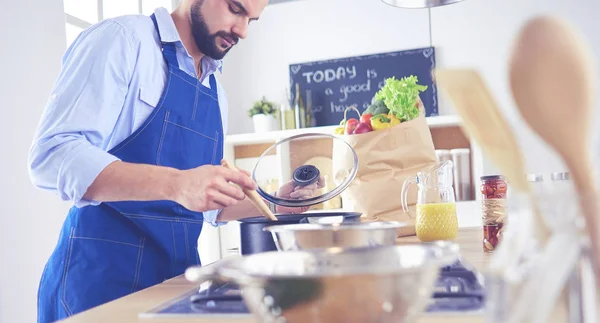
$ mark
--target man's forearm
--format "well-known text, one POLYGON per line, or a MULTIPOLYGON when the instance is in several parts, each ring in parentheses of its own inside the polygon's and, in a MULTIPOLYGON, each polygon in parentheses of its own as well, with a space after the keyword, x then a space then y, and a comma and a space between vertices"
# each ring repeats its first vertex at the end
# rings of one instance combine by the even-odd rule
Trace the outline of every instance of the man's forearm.
POLYGON ((142 201, 163 200, 172 199, 176 188, 176 179, 179 174, 178 170, 173 168, 144 164, 136 164, 119 161, 115 161, 107 166, 97 177, 84 195, 84 199, 104 202, 132 200, 142 201))
MULTIPOLYGON (((176 184, 178 176, 181 174, 179 170, 173 168, 144 164, 136 164, 119 161, 115 161, 107 166, 97 177, 89 188, 84 196, 85 199, 104 202, 133 200, 142 201, 165 200, 173 200, 177 188, 176 184)), ((218 217, 217 221, 221 221, 226 222, 254 216, 260 216, 260 212, 246 196, 245 199, 234 205, 223 208, 218 217)))

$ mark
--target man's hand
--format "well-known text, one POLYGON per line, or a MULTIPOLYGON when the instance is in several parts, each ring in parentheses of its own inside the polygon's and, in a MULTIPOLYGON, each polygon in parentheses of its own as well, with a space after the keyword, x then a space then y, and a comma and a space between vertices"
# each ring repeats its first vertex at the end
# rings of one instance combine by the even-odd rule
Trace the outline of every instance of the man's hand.
MULTIPOLYGON (((303 187, 294 185, 296 184, 292 180, 281 187, 276 194, 276 196, 288 199, 300 199, 314 196, 316 190, 324 187, 325 180, 322 176, 317 183, 303 187)), ((223 209, 217 219, 224 222, 238 220, 243 218, 260 216, 260 211, 255 208, 248 198, 246 198, 240 203, 223 209)), ((287 207, 276 205, 276 213, 302 213, 307 211, 311 207, 287 207)), ((249 176, 250 176, 247 172, 240 170, 249 176)))
POLYGON ((221 209, 227 207, 235 205, 246 198, 242 188, 252 190, 257 189, 257 185, 251 178, 248 172, 244 171, 233 170, 220 166, 205 165, 193 169, 182 171, 178 178, 177 183, 174 200, 186 208, 193 211, 202 212, 209 210, 221 209))
MULTIPOLYGON (((296 199, 301 200, 309 198, 314 197, 317 190, 323 188, 325 185, 325 180, 322 175, 317 182, 313 184, 305 186, 298 186, 292 181, 287 182, 287 183, 280 187, 276 194, 277 197, 287 199, 296 199)), ((309 206, 303 207, 290 207, 277 205, 276 208, 277 213, 301 213, 305 212, 310 208, 309 206)))

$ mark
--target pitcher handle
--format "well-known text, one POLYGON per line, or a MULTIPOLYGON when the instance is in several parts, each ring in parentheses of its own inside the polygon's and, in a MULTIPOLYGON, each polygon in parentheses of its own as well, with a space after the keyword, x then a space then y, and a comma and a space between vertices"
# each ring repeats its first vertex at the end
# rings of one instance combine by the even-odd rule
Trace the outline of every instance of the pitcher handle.
POLYGON ((402 191, 401 201, 404 212, 409 212, 407 197, 408 197, 408 190, 411 184, 416 184, 416 176, 411 176, 406 179, 403 184, 402 191))

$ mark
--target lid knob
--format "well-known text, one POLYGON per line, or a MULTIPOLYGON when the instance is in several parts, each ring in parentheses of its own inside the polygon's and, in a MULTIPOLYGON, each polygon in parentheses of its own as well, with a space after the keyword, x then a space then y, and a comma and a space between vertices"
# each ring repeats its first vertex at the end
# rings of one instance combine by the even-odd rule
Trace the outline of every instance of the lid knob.
POLYGON ((310 165, 304 165, 299 167, 294 171, 293 175, 293 179, 294 183, 300 186, 305 186, 310 185, 318 181, 320 176, 320 172, 316 166, 310 165))

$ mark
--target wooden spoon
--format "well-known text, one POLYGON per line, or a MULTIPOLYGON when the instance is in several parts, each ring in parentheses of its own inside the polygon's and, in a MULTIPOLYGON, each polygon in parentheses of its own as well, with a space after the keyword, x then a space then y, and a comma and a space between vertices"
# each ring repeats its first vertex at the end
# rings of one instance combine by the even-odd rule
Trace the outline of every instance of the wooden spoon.
MULTIPOLYGON (((520 192, 529 198, 539 225, 535 225, 532 229, 536 231, 536 238, 544 242, 548 237, 550 232, 543 222, 532 192, 531 186, 526 177, 526 172, 524 168, 524 160, 512 131, 506 121, 500 113, 493 97, 477 71, 468 69, 442 69, 436 71, 436 81, 438 85, 451 99, 457 112, 461 117, 463 130, 478 143, 484 154, 489 157, 506 177, 511 187, 520 192)), ((529 232, 525 232, 528 228, 522 226, 514 227, 514 232, 521 231, 515 234, 509 239, 505 239, 501 242, 506 246, 495 251, 495 256, 490 266, 490 271, 501 272, 517 263, 525 245, 525 240, 529 232)))
POLYGON ((595 86, 593 74, 596 70, 592 58, 591 52, 579 34, 564 21, 553 17, 539 17, 531 20, 523 27, 517 39, 513 55, 510 62, 510 77, 511 89, 522 116, 536 133, 557 151, 571 171, 580 201, 581 208, 586 222, 586 229, 590 239, 597 277, 600 277, 600 243, 598 235, 599 229, 596 217, 598 212, 597 201, 598 191, 595 184, 593 169, 589 154, 589 133, 595 86))
MULTIPOLYGON (((260 196, 255 190, 251 190, 243 189, 244 192, 248 197, 254 206, 267 218, 274 221, 279 221, 270 210, 264 202, 260 196)), ((238 169, 231 165, 224 159, 221 161, 221 165, 228 168, 234 170, 238 169)))

